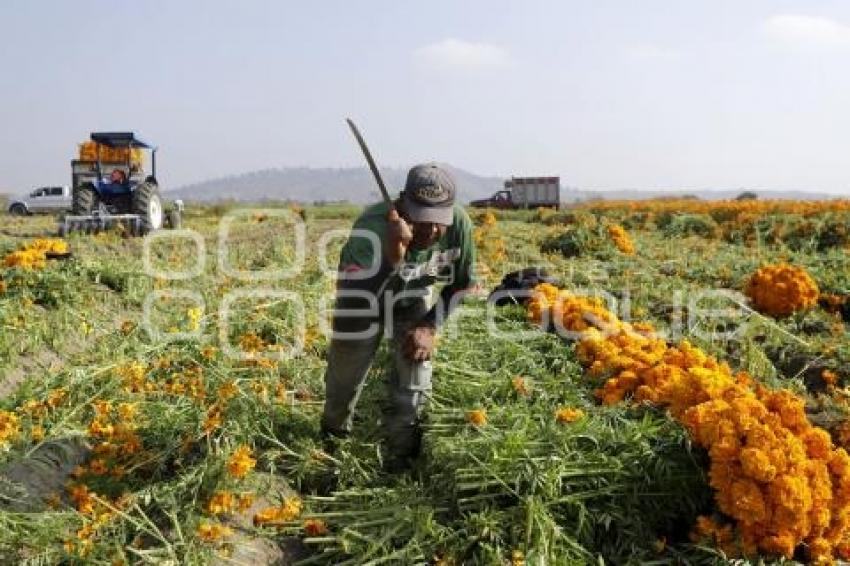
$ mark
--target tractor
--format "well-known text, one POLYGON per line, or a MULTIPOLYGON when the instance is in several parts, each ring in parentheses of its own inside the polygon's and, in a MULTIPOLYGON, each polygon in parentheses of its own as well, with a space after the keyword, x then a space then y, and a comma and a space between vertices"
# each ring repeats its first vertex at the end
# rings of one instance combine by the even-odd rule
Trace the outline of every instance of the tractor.
POLYGON ((156 148, 138 138, 131 132, 96 132, 90 134, 90 140, 80 145, 79 158, 72 160, 72 214, 65 217, 60 228, 61 234, 75 230, 98 231, 120 223, 129 228, 131 233, 143 234, 162 228, 166 219, 172 228, 180 228, 182 203, 165 215, 156 174, 156 148), (150 175, 144 171, 144 150, 150 150, 150 175))

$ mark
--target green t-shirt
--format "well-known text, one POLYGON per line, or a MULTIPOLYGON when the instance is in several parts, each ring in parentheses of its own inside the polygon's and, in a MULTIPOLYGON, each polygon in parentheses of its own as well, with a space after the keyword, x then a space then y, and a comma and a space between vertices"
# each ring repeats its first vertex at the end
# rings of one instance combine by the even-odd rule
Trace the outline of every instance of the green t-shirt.
POLYGON ((380 203, 369 207, 355 220, 351 235, 341 251, 339 268, 341 273, 355 273, 371 269, 375 270, 375 275, 359 281, 350 281, 340 286, 368 290, 380 295, 387 291, 395 293, 425 289, 437 284, 444 284, 442 298, 447 301, 454 292, 469 288, 474 284, 473 273, 475 262, 475 251, 472 232, 473 224, 464 209, 459 204, 453 207, 453 222, 440 239, 428 248, 419 250, 408 249, 402 264, 395 271, 388 263, 383 251, 387 226, 388 204, 380 203), (364 234, 372 234, 371 238, 364 234))

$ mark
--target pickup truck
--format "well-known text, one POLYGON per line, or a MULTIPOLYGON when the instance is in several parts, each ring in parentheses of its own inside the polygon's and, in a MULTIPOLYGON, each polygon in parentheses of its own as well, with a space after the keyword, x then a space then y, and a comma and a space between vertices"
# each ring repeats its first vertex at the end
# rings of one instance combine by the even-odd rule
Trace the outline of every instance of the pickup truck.
POLYGON ((9 202, 8 212, 13 215, 25 215, 37 213, 57 213, 67 211, 71 209, 72 201, 71 189, 67 186, 52 186, 50 187, 41 187, 34 190, 28 195, 24 197, 13 199, 9 202))

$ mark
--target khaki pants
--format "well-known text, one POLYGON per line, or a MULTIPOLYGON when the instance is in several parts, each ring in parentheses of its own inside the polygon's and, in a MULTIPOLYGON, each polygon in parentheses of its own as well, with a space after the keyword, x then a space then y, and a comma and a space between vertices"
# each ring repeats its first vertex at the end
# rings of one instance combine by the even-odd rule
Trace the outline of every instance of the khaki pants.
MULTIPOLYGON (((413 457, 418 453, 421 435, 418 424, 421 411, 430 396, 432 384, 432 362, 413 362, 404 357, 400 350, 401 342, 407 330, 427 312, 427 303, 423 300, 394 314, 391 335, 393 366, 387 383, 388 411, 384 418, 388 457, 401 458, 413 457)), ((383 328, 372 338, 353 340, 332 339, 329 349, 325 376, 326 396, 321 426, 325 431, 338 434, 349 432, 352 427, 352 416, 366 379, 367 374, 385 332, 383 328)))

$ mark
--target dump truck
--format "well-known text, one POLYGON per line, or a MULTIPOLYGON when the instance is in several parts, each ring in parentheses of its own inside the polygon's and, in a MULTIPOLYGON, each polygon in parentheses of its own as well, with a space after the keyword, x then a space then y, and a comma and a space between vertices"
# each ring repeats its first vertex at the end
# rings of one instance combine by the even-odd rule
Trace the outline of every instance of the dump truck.
POLYGON ((489 198, 476 200, 470 203, 471 207, 511 209, 549 207, 558 209, 560 205, 560 182, 559 177, 512 177, 504 182, 504 190, 499 191, 489 198))

